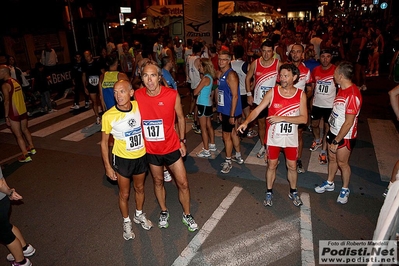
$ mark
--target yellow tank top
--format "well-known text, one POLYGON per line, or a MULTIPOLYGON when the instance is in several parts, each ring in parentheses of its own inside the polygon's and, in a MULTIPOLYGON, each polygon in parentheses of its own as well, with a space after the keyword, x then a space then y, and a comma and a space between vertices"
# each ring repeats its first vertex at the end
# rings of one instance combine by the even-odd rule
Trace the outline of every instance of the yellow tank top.
POLYGON ((108 71, 106 72, 105 72, 102 84, 102 88, 105 89, 109 88, 113 89, 114 84, 118 81, 118 77, 119 71, 108 71))
POLYGON ((10 93, 11 95, 11 103, 10 108, 14 109, 12 110, 14 115, 17 116, 21 115, 27 112, 26 105, 24 99, 24 97, 21 85, 19 84, 17 80, 11 78, 10 81, 12 89, 10 93))

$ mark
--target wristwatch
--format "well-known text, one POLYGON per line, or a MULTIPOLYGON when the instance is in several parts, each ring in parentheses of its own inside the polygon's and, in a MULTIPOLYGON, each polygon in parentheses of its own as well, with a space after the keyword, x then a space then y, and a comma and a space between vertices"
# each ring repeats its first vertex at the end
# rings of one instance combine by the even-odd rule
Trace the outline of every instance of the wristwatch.
POLYGON ((333 145, 338 145, 339 143, 334 139, 332 142, 333 145))
POLYGON ((185 139, 180 139, 180 142, 184 144, 186 144, 186 139, 184 138, 185 139))

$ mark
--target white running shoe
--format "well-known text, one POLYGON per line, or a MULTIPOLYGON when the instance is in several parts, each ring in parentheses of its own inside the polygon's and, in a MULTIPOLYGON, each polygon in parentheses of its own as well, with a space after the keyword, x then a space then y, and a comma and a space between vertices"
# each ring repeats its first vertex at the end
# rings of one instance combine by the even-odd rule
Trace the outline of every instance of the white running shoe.
MULTIPOLYGON (((34 255, 36 250, 35 249, 32 245, 28 244, 28 246, 25 251, 24 249, 23 252, 24 257, 29 257, 33 255, 34 255)), ((15 259, 11 253, 10 252, 7 256, 7 260, 10 261, 14 261, 15 259)))
POLYGON ((161 211, 160 214, 158 225, 159 228, 168 228, 169 224, 168 222, 169 216, 169 212, 167 211, 161 211))
POLYGON ((133 221, 137 224, 141 224, 142 228, 146 230, 150 230, 153 226, 152 222, 146 218, 145 213, 143 213, 138 216, 135 215, 133 219, 133 221))
POLYGON ((210 142, 209 146, 209 150, 215 152, 213 151, 217 151, 216 144, 211 144, 210 142))
POLYGON ((232 164, 227 162, 224 162, 220 165, 222 166, 221 173, 225 173, 225 174, 230 172, 231 168, 232 168, 232 164))
POLYGON ((172 178, 168 170, 165 170, 164 173, 164 181, 167 182, 171 182, 172 180, 172 178))
POLYGON ((126 222, 124 222, 123 225, 123 230, 124 228, 123 234, 123 238, 126 240, 134 239, 135 237, 135 235, 132 229, 132 222, 130 221, 126 222))
POLYGON ((71 107, 69 108, 71 109, 78 110, 80 108, 79 105, 75 104, 71 107))
POLYGON ((235 155, 231 157, 231 160, 241 165, 242 163, 243 165, 244 161, 241 156, 239 157, 238 157, 235 155))
POLYGON ((350 192, 350 190, 348 189, 341 189, 340 193, 337 199, 337 202, 342 204, 346 204, 348 201, 349 196, 350 192))
POLYGON ((263 144, 262 146, 256 156, 258 157, 256 158, 263 158, 265 154, 265 147, 263 144))
POLYGON ((193 217, 191 214, 185 215, 183 212, 182 221, 186 226, 187 226, 189 231, 192 232, 198 230, 198 226, 193 217))
POLYGON ((197 157, 204 158, 212 157, 211 156, 211 154, 209 150, 205 150, 203 147, 202 150, 200 152, 196 153, 197 157))

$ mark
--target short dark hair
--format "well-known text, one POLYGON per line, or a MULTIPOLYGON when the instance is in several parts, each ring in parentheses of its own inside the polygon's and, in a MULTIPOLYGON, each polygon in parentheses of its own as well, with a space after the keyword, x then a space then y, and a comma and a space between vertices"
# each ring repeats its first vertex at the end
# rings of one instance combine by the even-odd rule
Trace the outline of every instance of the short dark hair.
POLYGON ((201 52, 202 47, 203 47, 202 43, 198 42, 195 42, 193 45, 192 49, 192 53, 195 54, 201 52))
POLYGON ((279 72, 280 72, 284 69, 285 69, 291 72, 295 77, 296 74, 297 78, 294 80, 294 84, 296 84, 298 82, 300 75, 300 69, 299 71, 298 67, 291 63, 285 63, 281 65, 279 72))
POLYGON ((212 53, 216 53, 216 46, 213 45, 209 47, 210 52, 212 53))
POLYGON ((304 46, 303 45, 298 43, 295 43, 293 44, 291 49, 295 46, 300 46, 302 50, 303 53, 305 50, 304 46))
POLYGON ((108 67, 115 64, 119 59, 118 60, 118 55, 116 51, 111 52, 109 55, 107 55, 106 59, 106 63, 107 67, 108 67))
POLYGON ((165 56, 163 57, 162 58, 162 65, 163 67, 172 60, 171 59, 169 56, 165 56))
POLYGON ((235 45, 233 49, 236 60, 238 58, 242 58, 244 55, 244 47, 241 45, 235 45))
POLYGON ((260 48, 264 47, 264 46, 273 48, 274 46, 273 42, 269 40, 264 41, 261 45, 260 48))

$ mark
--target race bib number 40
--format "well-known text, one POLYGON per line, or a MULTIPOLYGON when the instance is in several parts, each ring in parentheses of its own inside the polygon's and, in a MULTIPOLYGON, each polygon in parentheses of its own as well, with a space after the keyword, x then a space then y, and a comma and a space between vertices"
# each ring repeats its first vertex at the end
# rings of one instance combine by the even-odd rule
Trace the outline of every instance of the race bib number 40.
POLYGON ((164 130, 163 121, 162 119, 158 119, 156 120, 144 120, 143 122, 145 139, 148 141, 164 141, 165 139, 165 134, 164 130))

